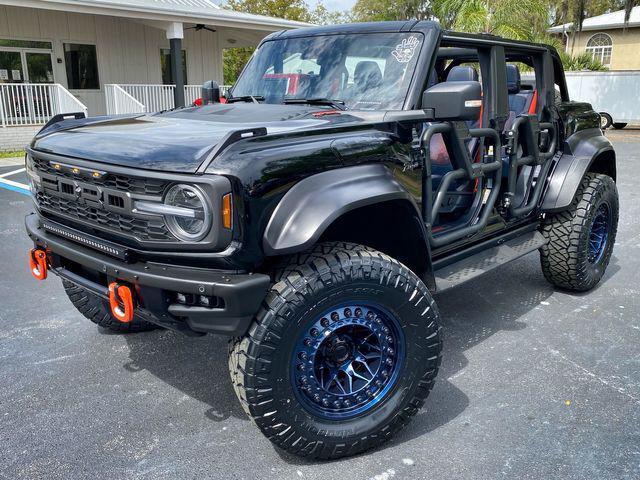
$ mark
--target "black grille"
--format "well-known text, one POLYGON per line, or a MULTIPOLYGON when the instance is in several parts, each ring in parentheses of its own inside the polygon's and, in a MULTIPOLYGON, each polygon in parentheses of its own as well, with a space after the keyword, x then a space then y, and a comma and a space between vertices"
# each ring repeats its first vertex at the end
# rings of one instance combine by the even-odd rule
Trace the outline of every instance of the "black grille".
POLYGON ((38 192, 36 196, 37 202, 41 207, 72 218, 85 223, 106 228, 113 232, 135 237, 142 240, 159 241, 175 240, 166 228, 162 219, 142 219, 97 208, 81 203, 51 195, 45 192, 38 192))
MULTIPOLYGON (((162 195, 169 182, 161 180, 138 177, 132 177, 110 173, 102 178, 91 178, 90 182, 98 186, 136 194, 141 194, 158 196, 162 195)), ((33 158, 33 163, 36 170, 48 174, 70 179, 77 178, 70 172, 60 171, 53 168, 48 161, 37 158, 33 158)))

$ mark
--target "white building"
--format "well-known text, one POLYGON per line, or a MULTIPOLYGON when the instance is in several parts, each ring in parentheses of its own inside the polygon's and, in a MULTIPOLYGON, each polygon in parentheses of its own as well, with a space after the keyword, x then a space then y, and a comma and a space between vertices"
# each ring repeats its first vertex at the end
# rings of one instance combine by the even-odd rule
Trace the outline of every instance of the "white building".
POLYGON ((0 0, 0 150, 24 145, 38 128, 55 114, 82 111, 92 115, 154 111, 173 107, 183 93, 188 104, 198 97, 200 85, 207 80, 223 81, 223 49, 257 45, 262 38, 274 31, 299 27, 306 24, 286 20, 225 10, 217 6, 210 0, 0 0), (171 56, 171 49, 182 54, 171 56), (184 83, 184 89, 176 86, 184 83))

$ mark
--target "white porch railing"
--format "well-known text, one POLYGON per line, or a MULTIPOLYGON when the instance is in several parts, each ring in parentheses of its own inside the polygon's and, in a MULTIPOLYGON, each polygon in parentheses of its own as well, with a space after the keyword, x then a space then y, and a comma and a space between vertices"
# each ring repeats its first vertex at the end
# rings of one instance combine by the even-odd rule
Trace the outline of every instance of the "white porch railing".
MULTIPOLYGON (((174 108, 174 95, 175 85, 114 84, 105 85, 107 94, 106 99, 107 115, 131 113, 155 112, 174 108), (109 99, 112 93, 114 97, 117 96, 121 103, 117 104, 109 99), (126 98, 123 94, 127 94, 126 98), (135 103, 131 102, 133 99, 135 103)), ((185 93, 185 104, 190 105, 201 96, 201 85, 187 85, 184 87, 185 93)), ((230 87, 227 85, 220 86, 221 95, 226 95, 230 87)))
POLYGON ((105 91, 106 108, 108 116, 110 115, 144 113, 146 111, 144 105, 118 85, 114 84, 105 84, 105 91))
POLYGON ((82 103, 60 84, 7 83, 0 84, 0 123, 1 127, 16 126, 43 125, 55 115, 63 113, 72 113, 81 111, 87 114, 87 107, 82 103))

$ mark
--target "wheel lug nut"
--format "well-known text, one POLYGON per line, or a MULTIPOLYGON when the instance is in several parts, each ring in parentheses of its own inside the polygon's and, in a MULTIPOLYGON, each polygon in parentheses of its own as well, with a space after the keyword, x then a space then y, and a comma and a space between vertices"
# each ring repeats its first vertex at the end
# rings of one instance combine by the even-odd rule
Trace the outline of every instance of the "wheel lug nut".
POLYGON ((325 398, 323 399, 322 400, 322 405, 326 407, 330 406, 329 405, 329 401, 325 398))
POLYGON ((344 316, 348 318, 351 317, 352 314, 351 309, 347 308, 344 311, 344 316))
POLYGON ((308 338, 305 338, 303 342, 304 345, 308 347, 309 346, 312 344, 312 340, 308 338))
POLYGON ((372 395, 373 397, 373 392, 371 390, 367 390, 366 392, 367 396, 371 397, 372 395))
POLYGON ((382 381, 378 380, 376 380, 375 385, 379 387, 383 386, 382 385, 382 381))
POLYGON ((374 318, 374 314, 370 311, 368 312, 367 312, 366 316, 367 320, 372 320, 374 318))
POLYGON ((382 329, 385 334, 388 334, 389 332, 389 331, 388 327, 384 326, 386 327, 382 327, 384 328, 382 329))
POLYGON ((356 308, 354 313, 356 317, 358 317, 362 316, 362 310, 360 308, 356 308))
POLYGON ((327 318, 322 318, 320 322, 323 327, 328 327, 330 322, 329 321, 327 318))
POLYGON ((314 394, 313 399, 315 400, 313 401, 320 402, 321 400, 321 398, 319 394, 314 394))
POLYGON ((315 337, 316 336, 319 334, 319 330, 315 328, 313 328, 310 330, 310 334, 315 337))
POLYGON ((393 337, 389 335, 389 336, 386 337, 387 342, 389 343, 393 343, 393 337))
POLYGON ((339 315, 335 312, 334 311, 331 315, 331 320, 335 322, 337 322, 339 319, 339 315))
POLYGON ((386 378, 386 376, 387 378, 389 374, 387 370, 383 370, 381 374, 382 374, 382 376, 386 378))
POLYGON ((299 352, 298 357, 301 360, 306 360, 308 358, 306 352, 299 352))
POLYGON ((345 406, 347 407, 351 406, 351 402, 349 400, 345 400, 344 403, 345 406))
POLYGON ((341 404, 341 402, 337 400, 336 401, 335 400, 333 404, 336 408, 340 408, 341 404))
POLYGON ((299 371, 303 371, 305 368, 304 364, 299 364, 298 363, 297 368, 299 371))
POLYGON ((308 383, 308 378, 306 376, 302 376, 300 379, 301 383, 305 385, 308 383))
POLYGON ((394 351, 393 348, 389 347, 388 349, 387 347, 387 353, 390 355, 394 355, 394 351))
POLYGON ((387 358, 386 360, 386 364, 389 366, 393 365, 393 360, 391 358, 387 358))

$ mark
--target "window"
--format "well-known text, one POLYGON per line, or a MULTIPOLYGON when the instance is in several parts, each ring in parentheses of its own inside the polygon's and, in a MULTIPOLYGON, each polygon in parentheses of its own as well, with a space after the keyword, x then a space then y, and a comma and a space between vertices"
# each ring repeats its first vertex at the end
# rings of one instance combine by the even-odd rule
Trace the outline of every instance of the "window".
POLYGON ((100 85, 98 72, 97 55, 95 45, 73 44, 64 43, 64 49, 66 70, 68 86, 69 89, 99 89, 100 85))
POLYGON ((267 103, 276 104, 312 98, 324 98, 345 103, 348 108, 366 110, 388 110, 401 109, 406 99, 424 39, 422 34, 409 32, 391 33, 341 34, 327 36, 278 38, 264 42, 256 51, 232 90, 234 96, 260 96, 267 103))
MULTIPOLYGON (((172 73, 171 66, 171 60, 170 49, 161 49, 161 63, 162 81, 164 85, 172 85, 173 83, 172 73)), ((185 50, 182 50, 183 81, 186 86, 188 84, 187 77, 187 55, 185 50)))
POLYGON ((608 67, 611 63, 612 45, 612 40, 609 35, 602 33, 597 33, 590 38, 587 43, 586 50, 594 59, 600 61, 603 65, 608 67))

